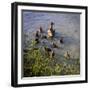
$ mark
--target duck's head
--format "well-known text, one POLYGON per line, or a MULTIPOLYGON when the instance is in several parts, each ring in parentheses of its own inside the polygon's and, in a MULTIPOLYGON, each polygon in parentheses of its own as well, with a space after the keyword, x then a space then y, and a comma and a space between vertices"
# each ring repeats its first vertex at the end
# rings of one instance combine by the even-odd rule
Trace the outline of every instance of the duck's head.
POLYGON ((52 23, 51 21, 51 25, 54 25, 53 21, 52 23))

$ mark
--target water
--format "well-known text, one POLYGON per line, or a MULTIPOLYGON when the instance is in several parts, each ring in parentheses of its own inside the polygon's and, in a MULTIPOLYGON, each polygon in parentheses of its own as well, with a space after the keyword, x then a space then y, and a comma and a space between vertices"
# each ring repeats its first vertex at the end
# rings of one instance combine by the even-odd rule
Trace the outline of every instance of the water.
POLYGON ((24 37, 23 41, 24 43, 24 48, 28 47, 28 45, 25 45, 29 42, 30 44, 30 40, 34 38, 34 37, 33 33, 38 30, 41 25, 43 29, 46 33, 49 27, 50 23, 50 22, 54 22, 55 23, 54 27, 56 32, 55 35, 55 37, 54 42, 57 43, 60 47, 60 49, 54 49, 54 51, 58 54, 62 55, 67 51, 69 51, 71 53, 72 57, 77 58, 80 56, 80 14, 74 13, 61 13, 47 12, 43 12, 23 11, 23 33, 25 34, 24 37), (64 37, 64 44, 61 44, 59 45, 59 41, 60 37, 64 36, 62 37, 64 37))

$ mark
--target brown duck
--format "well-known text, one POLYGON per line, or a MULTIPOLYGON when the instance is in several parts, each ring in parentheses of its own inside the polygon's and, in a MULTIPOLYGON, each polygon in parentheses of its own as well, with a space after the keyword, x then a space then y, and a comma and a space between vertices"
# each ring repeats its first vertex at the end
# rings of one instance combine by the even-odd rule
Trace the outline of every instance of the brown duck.
POLYGON ((64 56, 66 59, 70 59, 70 55, 68 51, 64 54, 64 56))
POLYGON ((54 42, 52 44, 53 48, 58 48, 58 44, 57 46, 54 42))
POLYGON ((55 54, 53 50, 50 49, 52 48, 44 47, 45 52, 49 55, 50 58, 53 58, 55 54))

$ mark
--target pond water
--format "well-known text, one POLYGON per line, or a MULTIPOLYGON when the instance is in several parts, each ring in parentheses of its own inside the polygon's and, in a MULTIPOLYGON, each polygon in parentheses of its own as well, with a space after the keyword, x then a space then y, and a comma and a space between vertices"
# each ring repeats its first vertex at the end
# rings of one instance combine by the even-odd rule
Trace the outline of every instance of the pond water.
MULTIPOLYGON (((40 26, 42 27, 46 35, 51 22, 52 22, 56 23, 54 25, 55 33, 55 37, 53 41, 54 42, 61 47, 58 49, 54 49, 55 53, 60 55, 65 55, 63 54, 67 51, 69 51, 71 55, 71 57, 75 58, 79 58, 80 54, 80 14, 76 13, 66 13, 58 12, 60 13, 49 12, 29 11, 23 11, 22 15, 23 17, 23 48, 28 48, 28 44, 29 45, 31 40, 34 38, 34 34, 33 33, 38 30, 40 26), (63 44, 59 44, 60 37, 64 37, 64 42, 63 44)), ((52 42, 47 40, 46 41, 48 45, 52 42)), ((39 44, 39 46, 41 45, 43 44, 39 44)))

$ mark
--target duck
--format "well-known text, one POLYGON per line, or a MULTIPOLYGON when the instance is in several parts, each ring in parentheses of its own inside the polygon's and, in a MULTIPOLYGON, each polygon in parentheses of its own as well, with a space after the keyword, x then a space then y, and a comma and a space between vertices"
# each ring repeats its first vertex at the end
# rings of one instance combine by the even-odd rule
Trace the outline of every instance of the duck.
POLYGON ((35 36, 37 38, 39 38, 40 37, 39 32, 40 31, 36 31, 35 36))
POLYGON ((66 59, 70 59, 70 55, 68 51, 64 54, 64 56, 66 59))
POLYGON ((60 42, 62 45, 64 42, 63 37, 61 37, 60 42))
POLYGON ((40 25, 39 32, 39 33, 43 33, 43 29, 40 25))
POLYGON ((51 22, 50 27, 53 31, 53 27, 54 23, 52 22, 51 22))
POLYGON ((55 34, 55 29, 53 27, 55 23, 51 22, 50 28, 52 33, 53 33, 53 37, 55 34))
POLYGON ((50 53, 50 58, 53 58, 55 55, 54 51, 52 50, 50 53))
POLYGON ((54 42, 52 44, 53 48, 58 48, 58 44, 57 46, 54 42))
POLYGON ((47 39, 47 37, 48 36, 44 35, 43 34, 42 39, 47 39))
POLYGON ((39 39, 37 38, 35 38, 36 44, 40 43, 39 42, 39 39))
POLYGON ((48 47, 44 47, 45 52, 47 53, 50 58, 53 58, 55 54, 53 50, 52 49, 48 47))
POLYGON ((55 30, 53 28, 54 23, 52 21, 50 25, 50 26, 47 32, 48 33, 48 37, 53 37, 55 33, 55 30))
POLYGON ((48 38, 54 37, 53 36, 53 34, 50 29, 46 32, 48 33, 48 38))
POLYGON ((51 48, 47 47, 44 47, 44 50, 47 52, 51 52, 51 48))

